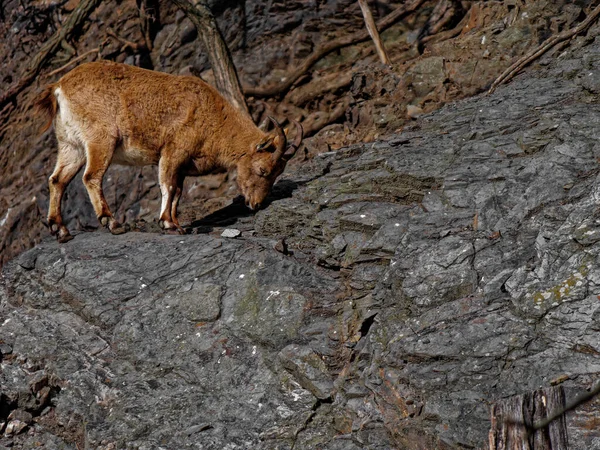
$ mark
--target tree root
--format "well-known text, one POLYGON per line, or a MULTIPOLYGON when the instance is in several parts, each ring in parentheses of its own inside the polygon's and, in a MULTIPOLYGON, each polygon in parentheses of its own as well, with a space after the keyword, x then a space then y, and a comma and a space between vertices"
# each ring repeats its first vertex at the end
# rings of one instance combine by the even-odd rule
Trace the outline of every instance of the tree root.
POLYGON ((343 117, 349 105, 349 101, 346 98, 342 103, 338 104, 331 112, 327 112, 319 111, 312 114, 303 122, 304 134, 306 136, 312 136, 326 126, 338 120, 343 117))
POLYGON ((349 71, 343 73, 335 72, 313 80, 312 82, 305 85, 292 91, 287 98, 291 103, 298 106, 303 105, 323 95, 328 92, 334 92, 350 85, 352 81, 353 73, 349 71))
POLYGON ((572 28, 549 38, 541 45, 521 58, 502 73, 493 83, 487 93, 488 95, 494 92, 499 85, 505 83, 511 79, 520 71, 531 62, 540 57, 550 49, 560 42, 567 40, 588 29, 597 19, 600 15, 600 6, 596 6, 582 23, 572 28))
POLYGON ((453 38, 459 35, 467 24, 469 20, 468 10, 459 23, 453 28, 442 32, 438 32, 434 34, 427 35, 421 39, 421 43, 425 44, 430 42, 431 44, 443 41, 449 39, 453 38))
MULTIPOLYGON (((261 87, 244 87, 244 93, 249 96, 260 97, 272 97, 280 95, 290 89, 292 85, 318 61, 325 56, 332 52, 341 48, 360 43, 370 39, 369 31, 365 30, 361 30, 352 34, 335 39, 322 44, 298 66, 299 67, 287 75, 283 83, 276 85, 261 87)), ((414 0, 408 5, 402 5, 386 16, 377 23, 377 27, 381 33, 410 13, 414 12, 426 0, 414 0)))
POLYGON ((56 52, 60 47, 62 42, 70 37, 83 23, 87 18, 96 8, 100 4, 101 0, 82 0, 69 16, 63 27, 54 34, 40 49, 30 62, 20 79, 8 89, 0 98, 0 108, 2 108, 8 103, 13 101, 19 93, 29 85, 36 77, 44 65, 56 52))

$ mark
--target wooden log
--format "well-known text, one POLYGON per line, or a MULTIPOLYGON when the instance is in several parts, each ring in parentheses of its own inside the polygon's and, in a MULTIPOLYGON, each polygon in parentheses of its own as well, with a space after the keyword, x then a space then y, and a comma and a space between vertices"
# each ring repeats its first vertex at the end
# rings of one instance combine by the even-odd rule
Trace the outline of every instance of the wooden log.
POLYGON ((375 45, 376 50, 381 62, 389 67, 391 64, 383 42, 380 36, 371 11, 366 0, 358 0, 358 2, 362 12, 367 30, 373 41, 375 45))
POLYGON ((534 425, 543 422, 548 417, 555 417, 557 411, 565 412, 565 399, 562 385, 539 389, 533 392, 515 396, 498 402, 491 407, 491 425, 489 435, 489 450, 568 450, 568 439, 565 416, 561 414, 552 421, 539 428, 534 425))

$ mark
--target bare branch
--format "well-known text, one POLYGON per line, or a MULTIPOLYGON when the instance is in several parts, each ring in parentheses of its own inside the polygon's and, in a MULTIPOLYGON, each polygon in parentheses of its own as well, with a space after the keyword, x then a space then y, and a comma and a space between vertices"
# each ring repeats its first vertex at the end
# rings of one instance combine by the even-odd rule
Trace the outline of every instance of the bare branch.
POLYGON ((371 11, 368 5, 366 0, 358 0, 359 5, 361 9, 365 22, 366 27, 375 45, 376 50, 381 62, 386 65, 390 67, 391 63, 388 56, 383 42, 380 36, 371 11))

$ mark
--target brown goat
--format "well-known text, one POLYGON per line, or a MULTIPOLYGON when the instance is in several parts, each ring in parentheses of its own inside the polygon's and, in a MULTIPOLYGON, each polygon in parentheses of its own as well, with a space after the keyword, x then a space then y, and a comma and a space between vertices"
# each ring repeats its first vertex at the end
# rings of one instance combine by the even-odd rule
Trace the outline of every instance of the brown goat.
POLYGON ((296 121, 297 135, 294 143, 288 146, 285 133, 275 120, 269 117, 275 126, 274 132, 266 133, 226 101, 215 89, 196 77, 171 75, 111 62, 96 62, 81 65, 47 88, 36 101, 36 108, 52 117, 45 129, 53 122, 59 149, 55 170, 49 179, 50 201, 48 215, 48 225, 61 243, 73 239, 61 217, 61 201, 65 188, 85 163, 83 181, 99 221, 115 235, 124 232, 125 228, 115 220, 103 195, 102 186, 103 177, 110 163, 139 166, 158 165, 162 201, 160 219, 161 227, 184 233, 177 219, 177 209, 185 176, 206 174, 218 170, 237 168, 237 183, 250 209, 259 208, 272 186, 300 145, 302 138, 302 127, 296 121))

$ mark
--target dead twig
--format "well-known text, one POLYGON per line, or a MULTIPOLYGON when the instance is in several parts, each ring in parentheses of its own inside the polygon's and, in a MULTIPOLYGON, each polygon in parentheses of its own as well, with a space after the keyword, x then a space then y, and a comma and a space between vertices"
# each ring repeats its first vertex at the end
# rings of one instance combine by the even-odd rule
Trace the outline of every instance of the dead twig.
POLYGON ((106 34, 118 41, 122 46, 120 50, 121 52, 125 52, 129 48, 135 53, 139 53, 139 52, 148 50, 146 43, 139 44, 125 39, 119 36, 109 27, 106 34))
MULTIPOLYGON (((330 53, 344 47, 357 44, 368 40, 370 37, 368 30, 361 30, 352 34, 345 36, 323 43, 294 70, 287 75, 283 83, 276 85, 261 87, 244 87, 244 94, 257 97, 268 97, 277 96, 288 90, 293 84, 319 60, 330 53)), ((400 6, 379 21, 376 25, 378 30, 382 32, 389 28, 410 13, 414 12, 426 0, 413 0, 410 4, 400 6)))
POLYGON ((549 38, 541 45, 521 58, 507 69, 495 80, 487 93, 488 95, 494 92, 497 87, 511 79, 528 64, 541 56, 557 44, 585 31, 594 23, 600 14, 600 5, 594 9, 582 23, 572 28, 549 38))
POLYGON ((366 28, 374 43, 376 50, 381 62, 386 65, 390 67, 391 63, 387 53, 383 42, 380 36, 371 11, 366 0, 358 0, 359 5, 361 9, 365 22, 366 28))
POLYGON ((45 75, 44 77, 47 78, 52 76, 62 71, 76 63, 84 59, 88 56, 95 53, 99 53, 101 49, 100 47, 97 47, 86 52, 74 59, 68 62, 62 66, 45 75))

